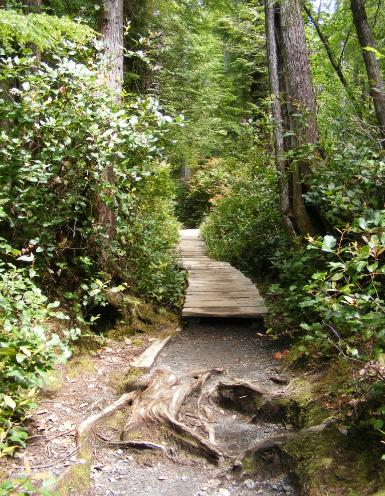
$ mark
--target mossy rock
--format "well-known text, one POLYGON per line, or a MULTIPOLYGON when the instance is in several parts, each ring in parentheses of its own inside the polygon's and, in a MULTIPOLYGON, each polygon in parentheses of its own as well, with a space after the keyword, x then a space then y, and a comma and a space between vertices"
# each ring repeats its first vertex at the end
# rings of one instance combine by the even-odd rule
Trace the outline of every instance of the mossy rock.
POLYGON ((106 342, 105 338, 101 336, 93 334, 84 334, 79 337, 76 341, 75 346, 75 355, 77 350, 79 352, 93 352, 101 350, 105 346, 106 342))

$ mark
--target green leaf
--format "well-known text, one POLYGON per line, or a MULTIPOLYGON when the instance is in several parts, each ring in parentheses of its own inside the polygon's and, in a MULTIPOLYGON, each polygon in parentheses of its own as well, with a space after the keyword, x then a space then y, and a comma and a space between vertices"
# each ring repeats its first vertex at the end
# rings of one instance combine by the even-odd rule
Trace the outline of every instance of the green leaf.
POLYGON ((10 396, 6 395, 4 395, 3 398, 4 403, 13 410, 17 407, 16 403, 10 396))
POLYGON ((323 240, 322 249, 322 251, 329 252, 333 252, 336 245, 337 241, 335 237, 330 235, 326 235, 323 240))

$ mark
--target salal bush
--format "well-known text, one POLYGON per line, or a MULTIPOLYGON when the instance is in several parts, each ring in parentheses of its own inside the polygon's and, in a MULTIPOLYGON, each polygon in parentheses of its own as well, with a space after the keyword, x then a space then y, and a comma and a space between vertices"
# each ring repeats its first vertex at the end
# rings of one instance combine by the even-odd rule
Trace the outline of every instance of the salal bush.
MULTIPOLYGON (((104 233, 95 221, 95 206, 99 198, 103 198, 117 213, 117 236, 109 245, 109 268, 118 267, 121 278, 129 283, 133 291, 139 290, 149 297, 168 303, 178 302, 180 289, 177 283, 182 278, 170 251, 161 256, 176 240, 177 226, 172 216, 173 205, 170 199, 171 180, 168 173, 168 167, 161 162, 162 139, 172 118, 162 113, 155 99, 130 96, 120 105, 106 89, 103 77, 103 67, 97 62, 97 55, 81 63, 67 57, 52 56, 50 63, 39 62, 28 51, 23 54, 3 56, 0 60, 1 68, 1 82, 0 118, 4 123, 0 136, 0 202, 4 229, 11 232, 21 248, 23 242, 32 247, 28 254, 42 272, 57 279, 74 277, 69 265, 77 263, 84 250, 92 245, 96 248, 92 259, 97 270, 99 240, 104 233), (113 185, 106 184, 104 171, 111 166, 115 180, 113 185), (150 290, 146 292, 146 282, 151 279, 150 290)), ((74 289, 75 279, 69 289, 74 289)))
MULTIPOLYGON (((79 334, 79 329, 60 330, 60 335, 52 330, 61 328, 60 321, 69 319, 57 308, 60 302, 56 301, 50 303, 39 287, 33 281, 34 274, 26 269, 21 269, 12 264, 0 262, 0 323, 1 327, 0 340, 0 457, 12 454, 17 447, 24 446, 28 436, 21 424, 33 403, 37 388, 41 386, 45 372, 50 369, 56 364, 70 356, 68 342, 79 334)), ((12 249, 4 240, 0 240, 2 249, 9 253, 12 249)))
POLYGON ((353 143, 344 144, 343 150, 340 144, 333 149, 329 157, 314 170, 310 190, 306 196, 308 201, 315 205, 320 211, 329 224, 335 228, 343 229, 346 223, 351 223, 354 219, 363 215, 369 210, 378 210, 383 208, 385 193, 385 162, 377 150, 365 143, 353 143))
POLYGON ((321 251, 326 255, 323 269, 314 273, 304 289, 306 293, 300 305, 302 309, 313 311, 313 322, 302 322, 302 327, 306 332, 302 349, 306 352, 307 347, 338 352, 364 360, 376 360, 381 357, 385 349, 385 304, 384 300, 385 264, 385 211, 375 211, 364 217, 359 218, 342 230, 339 238, 329 235, 321 239, 310 239, 309 249, 321 251))

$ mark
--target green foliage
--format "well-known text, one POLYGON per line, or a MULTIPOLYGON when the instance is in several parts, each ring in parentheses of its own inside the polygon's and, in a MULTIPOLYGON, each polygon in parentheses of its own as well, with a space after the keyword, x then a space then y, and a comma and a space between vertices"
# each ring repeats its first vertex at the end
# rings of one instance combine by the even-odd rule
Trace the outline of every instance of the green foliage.
MULTIPOLYGON (((214 180, 215 188, 206 190, 213 193, 211 201, 213 208, 205 220, 202 226, 203 235, 211 255, 218 259, 225 260, 255 275, 266 274, 271 267, 271 259, 274 253, 280 250, 284 250, 288 243, 279 210, 279 202, 275 169, 269 164, 269 157, 260 137, 255 140, 254 145, 249 133, 254 132, 254 126, 244 127, 244 139, 242 143, 248 142, 248 147, 239 159, 235 158, 225 160, 222 169, 222 183, 214 180), (236 171, 236 175, 231 176, 231 171, 236 171)), ((209 179, 215 178, 219 175, 210 170, 208 175, 209 179)))
POLYGON ((200 164, 195 165, 191 171, 191 175, 188 179, 179 181, 177 215, 185 227, 198 227, 201 223, 204 217, 212 208, 215 203, 229 190, 231 182, 231 170, 234 165, 233 162, 217 158, 213 158, 202 161, 200 164))
POLYGON ((242 133, 242 121, 252 116, 254 101, 266 85, 264 56, 263 19, 260 11, 246 2, 208 2, 164 0, 156 3, 158 14, 149 21, 150 35, 146 40, 149 56, 157 60, 153 71, 154 83, 159 90, 161 100, 174 115, 183 114, 185 118, 183 127, 176 128, 171 134, 168 149, 173 167, 178 171, 184 167, 191 169, 207 159, 218 156, 229 149, 242 133))
POLYGON ((306 343, 314 344, 320 349, 335 347, 338 351, 342 350, 346 354, 366 360, 375 360, 385 351, 385 337, 384 328, 385 320, 384 283, 385 267, 384 263, 385 241, 385 211, 376 211, 365 218, 361 218, 343 230, 339 240, 332 236, 327 236, 319 240, 312 240, 309 249, 321 250, 327 254, 325 269, 314 273, 309 282, 304 288, 307 294, 301 303, 301 308, 310 309, 316 317, 313 323, 303 323, 302 327, 307 333, 304 339, 306 343))
POLYGON ((177 225, 172 220, 172 193, 167 169, 159 161, 159 144, 170 117, 162 115, 155 99, 135 97, 126 101, 124 107, 117 106, 113 98, 104 87, 99 74, 102 68, 95 62, 79 63, 67 58, 57 58, 54 66, 43 63, 32 71, 36 60, 31 55, 3 58, 2 67, 3 94, 0 110, 1 118, 10 122, 0 135, 2 159, 0 163, 2 189, 0 194, 4 229, 12 229, 14 238, 20 243, 27 238, 33 241, 27 255, 45 273, 48 268, 57 281, 71 274, 68 262, 78 264, 76 250, 83 249, 93 238, 103 236, 103 229, 94 222, 94 206, 99 195, 109 202, 114 198, 113 208, 118 211, 116 239, 110 243, 111 264, 118 264, 120 276, 131 284, 134 289, 152 298, 163 299, 168 305, 178 301, 181 290, 172 282, 177 273, 176 264, 167 250, 176 240, 177 225), (105 183, 104 170, 112 164, 114 165, 115 185, 105 183), (146 293, 144 279, 149 277, 149 266, 154 281, 146 293), (131 252, 138 254, 138 260, 126 255, 131 252), (16 76, 19 82, 17 87, 10 85, 16 76), (155 217, 153 206, 157 208, 155 217))
POLYGON ((94 34, 91 29, 63 18, 51 17, 45 14, 24 16, 12 11, 0 11, 0 35, 3 41, 3 50, 0 55, 0 215, 1 252, 0 257, 0 456, 12 454, 17 447, 24 446, 28 436, 21 427, 45 372, 70 354, 65 342, 79 335, 77 330, 54 332, 59 319, 68 319, 56 309, 60 302, 49 303, 61 293, 83 326, 97 318, 89 310, 107 305, 106 292, 127 291, 167 306, 179 306, 184 284, 184 275, 178 266, 173 249, 177 241, 178 225, 173 216, 174 184, 170 177, 169 167, 162 158, 162 148, 168 132, 175 124, 170 116, 164 114, 155 98, 130 95, 120 105, 107 88, 103 76, 105 71, 96 48, 90 44, 83 46, 94 34), (105 227, 97 221, 98 206, 102 200, 116 213, 116 235, 106 243, 105 227), (112 170, 113 183, 107 181, 105 172, 112 170), (42 49, 41 59, 34 54, 37 48, 42 49), (45 286, 45 295, 39 287, 45 286))
MULTIPOLYGON (((65 315, 55 309, 59 306, 59 302, 49 303, 47 298, 34 283, 25 269, 18 269, 12 265, 0 264, 0 322, 1 326, 0 345, 0 457, 11 454, 19 446, 24 446, 28 435, 17 425, 23 420, 28 409, 32 406, 36 388, 40 385, 45 371, 51 368, 54 364, 70 355, 69 350, 62 339, 50 329, 49 322, 59 319, 67 319, 65 315)), ((65 333, 70 336, 75 333, 65 333)))
POLYGON ((0 10, 0 34, 1 46, 7 50, 7 51, 32 44, 42 51, 55 49, 58 50, 63 45, 63 41, 72 42, 78 45, 83 45, 87 43, 96 36, 96 32, 84 24, 81 25, 65 17, 60 18, 44 14, 35 14, 33 13, 26 15, 10 10, 0 10))
POLYGON ((55 477, 50 477, 41 481, 41 475, 32 476, 27 474, 17 479, 8 479, 0 483, 0 496, 53 496, 53 492, 55 485, 55 477))

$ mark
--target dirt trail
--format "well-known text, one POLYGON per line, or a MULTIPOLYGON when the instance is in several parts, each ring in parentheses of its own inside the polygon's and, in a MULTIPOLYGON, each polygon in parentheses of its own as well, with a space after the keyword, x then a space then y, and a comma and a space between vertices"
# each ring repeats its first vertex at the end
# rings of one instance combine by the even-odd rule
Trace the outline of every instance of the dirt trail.
MULTIPOLYGON (((69 363, 62 373, 64 384, 41 399, 31 424, 32 443, 19 456, 19 460, 11 461, 12 475, 16 477, 28 467, 32 467, 31 475, 40 481, 52 474, 60 481, 53 494, 60 496, 135 496, 252 496, 294 496, 296 492, 287 474, 279 470, 273 460, 269 471, 269 459, 263 473, 244 474, 241 463, 242 455, 255 442, 289 432, 283 424, 252 420, 252 415, 240 413, 216 397, 217 384, 234 381, 246 381, 273 393, 283 388, 270 379, 279 372, 273 357, 278 345, 260 333, 248 321, 218 321, 192 321, 168 342, 147 376, 154 377, 159 369, 163 375, 172 372, 181 385, 193 376, 192 371, 220 370, 209 375, 202 388, 187 396, 178 415, 178 420, 224 455, 216 464, 204 457, 199 449, 186 449, 186 439, 179 439, 175 432, 160 423, 143 422, 132 433, 133 438, 153 442, 166 447, 163 451, 135 450, 119 444, 110 445, 106 440, 117 440, 132 412, 132 408, 128 405, 93 426, 88 440, 76 454, 75 428, 89 415, 97 413, 117 399, 128 373, 133 374, 132 364, 137 356, 154 340, 154 336, 144 334, 139 347, 129 338, 119 341, 109 340, 106 347, 95 353, 69 363), (80 360, 79 370, 73 368, 80 360)), ((145 397, 145 391, 139 394, 139 399, 145 397)))
MULTIPOLYGON (((174 460, 168 459, 161 455, 148 454, 135 454, 121 450, 111 449, 104 453, 102 466, 93 470, 93 494, 99 496, 110 495, 144 496, 157 495, 164 496, 255 495, 268 496, 297 494, 286 473, 279 473, 274 476, 250 476, 222 464, 215 466, 201 458, 184 452, 178 448, 174 460), (103 465, 108 458, 110 463, 103 465)), ((277 373, 273 358, 276 349, 269 338, 258 336, 256 331, 247 322, 205 321, 200 323, 192 322, 179 334, 171 340, 158 358, 155 368, 160 368, 182 374, 196 370, 212 368, 223 368, 226 377, 254 381, 274 391, 280 388, 268 378, 277 373)), ((286 431, 284 426, 267 422, 254 424, 249 417, 210 402, 211 424, 215 433, 215 441, 220 449, 236 458, 254 442, 286 431)), ((193 409, 195 404, 192 398, 184 407, 181 415, 186 419, 197 414, 193 409)), ((214 389, 216 384, 223 379, 223 375, 216 375, 209 381, 208 388, 214 389)))

